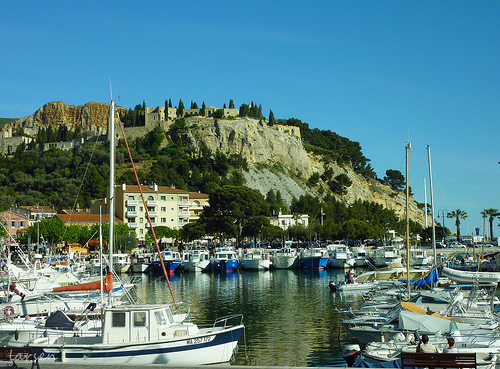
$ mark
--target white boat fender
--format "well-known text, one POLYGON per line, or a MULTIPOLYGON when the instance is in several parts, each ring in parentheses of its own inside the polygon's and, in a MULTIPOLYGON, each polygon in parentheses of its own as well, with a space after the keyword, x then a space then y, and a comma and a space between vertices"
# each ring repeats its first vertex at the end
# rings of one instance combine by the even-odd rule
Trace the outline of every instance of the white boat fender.
POLYGON ((331 292, 336 292, 338 288, 335 282, 334 281, 330 281, 329 284, 330 293, 331 292))

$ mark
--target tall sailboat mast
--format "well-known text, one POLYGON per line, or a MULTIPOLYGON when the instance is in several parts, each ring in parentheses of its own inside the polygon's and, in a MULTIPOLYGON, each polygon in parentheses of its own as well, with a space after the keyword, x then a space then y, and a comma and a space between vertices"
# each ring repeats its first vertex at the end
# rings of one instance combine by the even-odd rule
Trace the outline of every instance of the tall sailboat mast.
MULTIPOLYGON (((113 271, 114 265, 113 266, 114 238, 114 222, 115 206, 114 202, 115 182, 115 124, 114 120, 115 114, 115 104, 112 99, 110 103, 109 136, 110 144, 110 166, 109 199, 109 242, 108 246, 109 252, 109 265, 110 271, 113 271)), ((112 303, 112 293, 108 293, 108 301, 111 306, 112 303)))
POLYGON ((411 294, 410 271, 410 238, 409 233, 410 235, 409 224, 409 152, 411 148, 411 143, 406 144, 406 255, 407 277, 407 287, 408 299, 410 298, 411 294))
POLYGON ((434 209, 433 183, 432 178, 432 171, 431 156, 430 149, 429 145, 427 145, 428 157, 429 174, 429 178, 431 205, 431 209, 432 217, 431 215, 432 227, 432 242, 433 248, 434 266, 437 266, 436 245, 435 225, 434 214, 435 214, 434 209))

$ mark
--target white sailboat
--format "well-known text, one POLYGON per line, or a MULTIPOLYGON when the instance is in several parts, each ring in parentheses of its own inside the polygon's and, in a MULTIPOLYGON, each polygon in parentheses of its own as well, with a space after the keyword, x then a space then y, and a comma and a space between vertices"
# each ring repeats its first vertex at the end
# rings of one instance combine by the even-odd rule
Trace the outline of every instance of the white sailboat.
MULTIPOLYGON (((53 361, 100 364, 112 362, 116 364, 122 363, 143 365, 152 364, 195 365, 219 363, 229 361, 244 329, 241 314, 217 319, 211 327, 201 328, 188 320, 188 314, 174 314, 174 309, 178 306, 174 298, 174 305, 124 305, 112 308, 110 303, 103 311, 102 331, 98 335, 73 337, 61 336, 48 336, 31 343, 27 349, 37 358, 43 361, 53 361)), ((110 113, 110 137, 112 141, 110 147, 110 214, 114 214, 114 127, 115 105, 111 100, 110 113)), ((109 264, 113 266, 113 221, 110 225, 109 254, 109 264)))

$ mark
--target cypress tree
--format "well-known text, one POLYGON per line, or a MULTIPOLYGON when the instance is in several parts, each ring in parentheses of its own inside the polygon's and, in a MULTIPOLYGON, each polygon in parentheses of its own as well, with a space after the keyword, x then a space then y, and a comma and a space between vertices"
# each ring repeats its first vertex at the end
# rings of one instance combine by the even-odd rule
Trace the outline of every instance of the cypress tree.
POLYGON ((269 126, 273 126, 276 122, 274 115, 271 109, 269 115, 269 120, 268 124, 269 126))
POLYGON ((182 99, 180 99, 178 107, 177 114, 178 117, 182 117, 184 114, 184 105, 182 101, 182 99))
POLYGON ((230 99, 229 104, 229 109, 233 109, 235 108, 234 103, 232 99, 230 99))

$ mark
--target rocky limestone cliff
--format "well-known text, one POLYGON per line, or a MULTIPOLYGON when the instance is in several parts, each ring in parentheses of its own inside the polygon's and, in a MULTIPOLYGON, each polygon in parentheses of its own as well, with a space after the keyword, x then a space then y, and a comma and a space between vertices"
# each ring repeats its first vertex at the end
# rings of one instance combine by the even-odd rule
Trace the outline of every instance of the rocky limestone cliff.
MULTIPOLYGON (((21 118, 10 124, 11 127, 16 129, 23 128, 25 133, 29 135, 36 135, 40 127, 56 126, 61 125, 66 125, 69 129, 74 131, 77 126, 81 127, 82 131, 90 131, 100 135, 106 133, 107 129, 107 123, 109 115, 109 105, 95 102, 90 102, 80 106, 68 105, 60 101, 52 102, 46 104, 30 116, 21 118)), ((116 109, 126 111, 126 109, 119 107, 116 109)))
MULTIPOLYGON (((347 194, 336 197, 347 204, 351 204, 358 200, 364 200, 380 204, 393 211, 401 218, 405 218, 405 196, 403 192, 394 191, 388 186, 382 184, 376 180, 368 180, 356 173, 348 167, 341 167, 333 163, 326 164, 322 157, 307 153, 299 137, 276 127, 271 127, 254 119, 215 120, 208 118, 187 118, 188 130, 182 138, 198 150, 203 142, 214 152, 218 150, 226 154, 239 153, 249 162, 249 171, 243 173, 247 186, 258 190, 265 196, 269 190, 280 191, 284 200, 289 204, 293 197, 297 198, 306 194, 320 197, 319 188, 323 187, 325 194, 328 190, 328 186, 321 181, 318 186, 311 188, 306 183, 310 176, 316 172, 321 175, 330 167, 333 171, 335 176, 342 173, 346 174, 353 183, 347 190, 347 194)), ((425 223, 423 212, 418 207, 416 202, 410 199, 410 218, 421 224, 425 223)))
POLYGON ((287 133, 283 133, 276 129, 254 119, 243 118, 231 120, 204 118, 187 118, 186 120, 190 128, 182 137, 198 150, 202 142, 214 152, 220 151, 226 154, 231 153, 239 154, 246 159, 249 164, 263 163, 272 166, 280 166, 287 169, 287 174, 303 178, 309 178, 313 173, 310 161, 299 137, 287 133))

